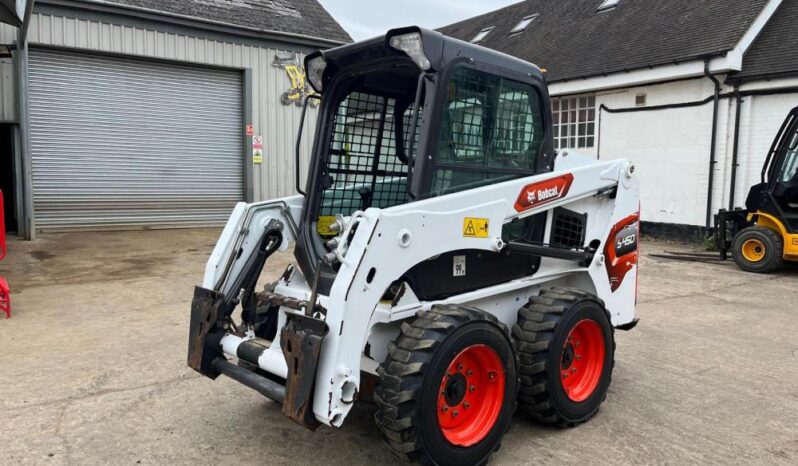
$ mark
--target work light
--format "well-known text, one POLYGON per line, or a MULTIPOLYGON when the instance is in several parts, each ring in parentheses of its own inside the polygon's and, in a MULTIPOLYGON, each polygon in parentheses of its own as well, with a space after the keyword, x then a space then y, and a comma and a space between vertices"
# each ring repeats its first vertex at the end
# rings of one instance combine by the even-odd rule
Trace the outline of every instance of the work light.
POLYGON ((313 87, 317 92, 321 92, 323 87, 323 75, 326 68, 327 64, 323 56, 320 55, 308 61, 307 66, 307 77, 313 87))
POLYGON ((431 66, 429 61, 424 52, 423 42, 421 34, 417 32, 413 32, 411 33, 395 36, 390 39, 390 46, 405 53, 424 71, 429 70, 431 66))

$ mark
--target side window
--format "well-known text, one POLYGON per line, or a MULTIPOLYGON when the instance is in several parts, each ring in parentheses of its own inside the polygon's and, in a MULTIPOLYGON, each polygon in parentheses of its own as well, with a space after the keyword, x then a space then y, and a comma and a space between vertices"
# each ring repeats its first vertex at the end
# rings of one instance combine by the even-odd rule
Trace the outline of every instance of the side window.
POLYGON ((439 137, 439 148, 432 180, 431 195, 436 196, 526 176, 535 172, 538 155, 544 139, 543 114, 539 95, 534 86, 467 68, 460 68, 454 74, 448 88, 448 100, 439 137))
POLYGON ((779 177, 779 181, 784 182, 798 182, 798 130, 788 142, 783 166, 779 177))

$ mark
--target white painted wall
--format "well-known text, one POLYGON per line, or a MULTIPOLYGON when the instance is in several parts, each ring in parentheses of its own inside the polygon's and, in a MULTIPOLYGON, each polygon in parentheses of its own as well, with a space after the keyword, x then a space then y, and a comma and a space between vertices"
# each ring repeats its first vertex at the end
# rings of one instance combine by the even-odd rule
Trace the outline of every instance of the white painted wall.
MULTIPOLYGON (((712 113, 712 104, 708 104, 698 107, 626 113, 601 113, 599 146, 592 151, 594 155, 598 149, 602 159, 628 158, 635 163, 641 182, 642 215, 645 220, 653 222, 703 225, 705 220, 712 113)), ((713 93, 712 83, 706 78, 665 84, 640 87, 602 93, 597 96, 597 106, 603 104, 612 109, 635 107, 635 97, 639 94, 646 93, 648 106, 662 105, 701 100, 713 93)), ((725 113, 721 107, 721 116, 725 113)))
MULTIPOLYGON (((735 205, 741 206, 745 201, 749 187, 760 182, 761 170, 766 156, 771 144, 787 114, 790 110, 798 105, 798 94, 782 94, 784 95, 761 96, 753 96, 744 98, 742 108, 740 140, 740 165, 738 169, 738 180, 735 198, 735 205)), ((726 191, 726 203, 728 203, 728 185, 726 191)))
MULTIPOLYGON (((599 146, 585 152, 604 159, 627 158, 635 162, 641 182, 642 217, 645 221, 703 226, 705 222, 711 137, 712 102, 698 107, 626 113, 601 113, 599 146)), ((782 94, 771 96, 751 96, 744 99, 742 110, 738 173, 735 206, 742 206, 750 186, 758 182, 762 164, 773 138, 789 110, 798 105, 798 94, 782 94)), ((596 106, 603 104, 611 108, 635 107, 635 97, 644 92, 647 96, 647 106, 652 106, 703 100, 713 94, 714 86, 708 78, 690 80, 601 92, 597 96, 596 106)), ((712 210, 728 207, 731 175, 735 102, 729 98, 720 100, 712 210)), ((771 87, 768 82, 747 84, 742 90, 771 87)), ((732 87, 723 85, 721 93, 732 92, 732 87)), ((782 82, 782 86, 798 83, 782 82)))

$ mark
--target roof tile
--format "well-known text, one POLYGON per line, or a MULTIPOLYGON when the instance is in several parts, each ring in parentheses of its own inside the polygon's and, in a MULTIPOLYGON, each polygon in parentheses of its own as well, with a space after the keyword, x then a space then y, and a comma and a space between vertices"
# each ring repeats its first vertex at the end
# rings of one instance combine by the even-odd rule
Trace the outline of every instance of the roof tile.
POLYGON ((597 12, 603 0, 527 0, 508 7, 441 28, 441 33, 465 40, 471 40, 479 30, 489 26, 497 27, 479 44, 526 60, 546 69, 549 81, 560 81, 673 63, 710 56, 722 55, 732 49, 750 26, 768 0, 717 0, 707 1, 685 0, 621 0, 613 10, 597 12), (523 33, 508 35, 522 18, 535 13, 541 14, 523 33))
POLYGON ((276 31, 295 34, 299 34, 342 42, 352 42, 351 38, 318 1, 314 0, 109 0, 115 3, 204 19, 266 31, 276 31))
POLYGON ((780 7, 752 45, 744 57, 742 71, 734 76, 735 78, 748 79, 767 76, 772 77, 780 75, 793 75, 798 73, 798 1, 792 0, 784 0, 780 7))

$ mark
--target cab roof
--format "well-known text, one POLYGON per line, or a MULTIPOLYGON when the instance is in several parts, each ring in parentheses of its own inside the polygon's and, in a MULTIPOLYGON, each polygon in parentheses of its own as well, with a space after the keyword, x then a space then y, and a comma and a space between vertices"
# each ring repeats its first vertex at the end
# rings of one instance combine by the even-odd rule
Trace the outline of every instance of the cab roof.
POLYGON ((430 63, 430 72, 440 72, 451 62, 464 57, 480 63, 495 66, 530 75, 545 82, 545 77, 538 66, 512 56, 444 35, 438 32, 415 26, 389 30, 385 35, 362 41, 312 53, 305 58, 306 70, 309 61, 319 56, 323 57, 327 65, 322 79, 323 87, 341 70, 359 64, 387 58, 408 58, 405 53, 389 46, 391 37, 417 32, 421 35, 425 54, 430 63))

